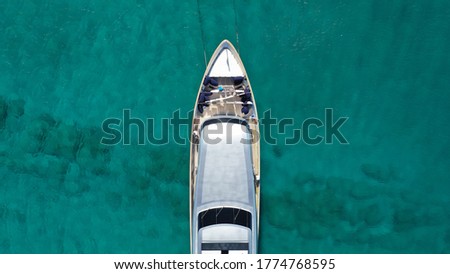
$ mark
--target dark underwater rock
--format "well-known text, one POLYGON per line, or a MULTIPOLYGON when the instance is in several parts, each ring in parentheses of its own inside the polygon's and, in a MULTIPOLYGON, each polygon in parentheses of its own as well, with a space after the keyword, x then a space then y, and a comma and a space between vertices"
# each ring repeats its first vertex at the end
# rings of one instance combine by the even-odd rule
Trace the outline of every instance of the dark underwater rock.
POLYGON ((295 230, 297 226, 297 213, 296 204, 289 201, 284 197, 279 195, 268 194, 260 201, 262 202, 261 209, 267 214, 268 222, 275 227, 288 230, 295 230))
POLYGON ((361 200, 374 198, 380 194, 380 190, 382 190, 378 187, 378 184, 368 182, 360 181, 354 181, 352 185, 350 187, 350 196, 357 200, 361 200))
POLYGON ((395 173, 393 169, 391 167, 387 168, 383 168, 377 165, 371 164, 365 164, 361 165, 361 170, 366 176, 379 182, 387 182, 395 178, 395 173))
POLYGON ((152 148, 147 152, 147 157, 151 157, 151 161, 149 166, 145 168, 148 173, 153 175, 160 180, 163 180, 169 182, 182 182, 185 178, 185 174, 188 174, 189 166, 189 151, 177 145, 168 144, 170 145, 161 146, 152 148))
POLYGON ((81 169, 84 169, 89 171, 96 175, 104 175, 108 174, 109 170, 108 164, 110 163, 111 157, 111 147, 101 144, 100 141, 102 137, 102 134, 100 130, 96 128, 90 128, 88 129, 82 129, 79 135, 76 136, 77 140, 73 144, 73 154, 75 155, 76 161, 79 165, 81 169))
POLYGON ((386 214, 379 205, 375 204, 371 204, 360 211, 360 218, 364 220, 365 223, 369 226, 374 226, 378 225, 384 220, 387 215, 386 214))
POLYGON ((298 230, 300 234, 303 238, 310 239, 322 239, 328 236, 329 234, 329 229, 317 223, 313 222, 308 222, 310 223, 306 223, 299 225, 298 230))
POLYGON ((79 139, 80 133, 75 125, 69 125, 64 123, 60 123, 55 127, 48 131, 43 150, 43 152, 47 154, 52 155, 70 160, 75 160, 75 150, 77 143, 79 139))
POLYGON ((408 207, 404 208, 398 209, 394 212, 393 220, 394 230, 398 232, 401 232, 411 230, 417 228, 417 227, 420 222, 420 218, 418 213, 418 209, 417 209, 413 207, 408 207))
POLYGON ((5 123, 8 113, 8 106, 7 102, 5 98, 0 96, 0 129, 3 129, 5 125, 5 123))
POLYGON ((56 125, 56 121, 52 117, 48 115, 42 115, 27 123, 27 127, 25 129, 21 134, 20 141, 19 139, 19 144, 21 148, 24 152, 33 153, 31 154, 37 153, 42 151, 44 144, 51 129, 56 125))
POLYGON ((71 196, 77 196, 87 192, 91 189, 88 183, 82 180, 78 180, 65 180, 64 185, 64 189, 65 193, 71 196))
POLYGON ((24 114, 24 110, 25 102, 23 99, 17 99, 9 102, 8 107, 8 115, 14 117, 18 118, 22 116, 24 114))
POLYGON ((108 206, 115 210, 117 210, 122 204, 122 196, 120 193, 116 192, 109 192, 105 194, 105 200, 108 206))
POLYGON ((446 251, 443 253, 449 253, 450 251, 450 228, 448 228, 445 232, 443 240, 444 244, 445 248, 446 247, 444 251, 446 251))
POLYGON ((273 152, 276 157, 276 158, 280 158, 283 154, 283 150, 281 145, 273 145, 272 148, 273 152))

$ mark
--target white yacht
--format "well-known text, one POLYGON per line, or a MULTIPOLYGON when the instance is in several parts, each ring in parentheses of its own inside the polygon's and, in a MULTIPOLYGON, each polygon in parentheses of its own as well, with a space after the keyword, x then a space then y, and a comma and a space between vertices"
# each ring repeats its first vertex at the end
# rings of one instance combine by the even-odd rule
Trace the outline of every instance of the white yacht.
POLYGON ((260 150, 258 117, 253 92, 248 76, 238 53, 232 44, 225 39, 214 52, 207 67, 200 86, 193 115, 191 144, 190 151, 190 223, 191 253, 216 253, 220 254, 257 253, 258 245, 260 210, 260 150))

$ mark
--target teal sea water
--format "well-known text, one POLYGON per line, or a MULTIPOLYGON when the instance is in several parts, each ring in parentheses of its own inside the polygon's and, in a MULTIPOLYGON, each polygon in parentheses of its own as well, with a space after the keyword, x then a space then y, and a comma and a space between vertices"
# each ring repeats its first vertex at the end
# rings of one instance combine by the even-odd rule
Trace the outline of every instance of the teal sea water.
POLYGON ((198 86, 205 69, 203 47, 208 59, 221 40, 227 38, 237 46, 251 80, 260 114, 270 109, 275 118, 295 118, 297 128, 308 117, 324 118, 324 108, 333 108, 335 116, 350 117, 340 130, 351 143, 309 146, 303 143, 294 146, 261 144, 262 178, 260 253, 450 253, 450 131, 448 122, 450 106, 450 2, 445 0, 317 1, 210 1, 107 1, 103 0, 19 1, 0 1, 0 253, 189 253, 188 145, 120 145, 109 147, 100 144, 102 121, 109 117, 121 117, 123 109, 130 109, 133 117, 162 119, 178 109, 185 115, 193 106, 198 86))

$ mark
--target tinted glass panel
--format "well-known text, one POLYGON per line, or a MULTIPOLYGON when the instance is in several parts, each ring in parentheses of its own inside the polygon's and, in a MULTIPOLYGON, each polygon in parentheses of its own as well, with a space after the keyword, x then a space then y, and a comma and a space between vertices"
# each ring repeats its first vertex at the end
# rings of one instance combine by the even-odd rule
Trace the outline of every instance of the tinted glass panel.
POLYGON ((252 228, 251 223, 251 213, 247 212, 247 211, 235 208, 216 208, 210 209, 202 212, 198 214, 199 221, 199 229, 206 226, 225 223, 230 224, 234 224, 243 226, 247 227, 251 229, 252 228))

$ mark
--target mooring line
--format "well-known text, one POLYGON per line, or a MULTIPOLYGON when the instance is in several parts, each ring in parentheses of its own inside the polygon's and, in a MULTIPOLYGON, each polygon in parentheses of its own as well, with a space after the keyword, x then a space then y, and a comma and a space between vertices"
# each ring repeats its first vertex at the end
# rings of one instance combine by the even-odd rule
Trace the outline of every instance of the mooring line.
POLYGON ((237 14, 236 9, 235 0, 233 0, 233 6, 235 21, 235 28, 236 40, 238 53, 240 53, 239 38, 238 27, 237 18, 237 14))
POLYGON ((203 26, 201 16, 199 0, 197 0, 197 6, 199 22, 200 26, 201 34, 202 43, 204 56, 205 67, 207 67, 207 62, 206 49, 204 35, 203 26))

